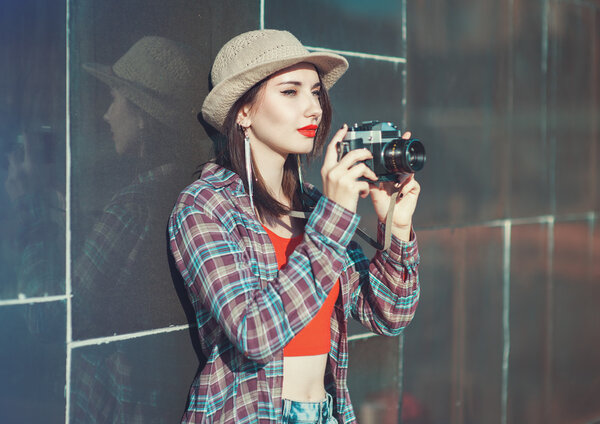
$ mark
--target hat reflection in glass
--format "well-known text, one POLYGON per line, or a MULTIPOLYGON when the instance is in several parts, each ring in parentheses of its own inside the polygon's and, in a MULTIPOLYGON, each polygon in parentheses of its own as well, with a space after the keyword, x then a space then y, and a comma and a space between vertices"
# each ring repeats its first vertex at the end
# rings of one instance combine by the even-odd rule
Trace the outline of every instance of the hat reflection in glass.
POLYGON ((83 64, 85 70, 105 83, 110 87, 113 100, 103 118, 110 126, 117 154, 138 157, 143 157, 160 152, 162 156, 176 150, 171 144, 178 140, 198 138, 201 134, 201 127, 197 121, 202 91, 198 76, 202 73, 203 68, 200 54, 187 46, 165 38, 156 36, 147 36, 142 38, 111 66, 94 63, 83 64))

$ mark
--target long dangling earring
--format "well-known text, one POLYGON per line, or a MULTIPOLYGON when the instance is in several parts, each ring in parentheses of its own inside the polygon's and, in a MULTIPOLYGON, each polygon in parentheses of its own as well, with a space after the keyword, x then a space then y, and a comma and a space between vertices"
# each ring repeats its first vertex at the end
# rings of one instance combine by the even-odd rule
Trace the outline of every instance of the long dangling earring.
POLYGON ((304 184, 302 172, 302 168, 301 159, 299 154, 297 154, 296 157, 297 160, 298 176, 300 186, 300 190, 303 195, 304 193, 304 184))
POLYGON ((302 172, 302 169, 301 158, 299 154, 296 155, 297 162, 298 178, 300 187, 301 199, 301 203, 304 210, 305 208, 305 201, 304 196, 305 198, 304 184, 302 172))
POLYGON ((250 143, 250 139, 247 133, 247 129, 243 127, 244 137, 245 161, 246 174, 248 185, 248 189, 250 198, 250 202, 252 210, 254 211, 253 194, 253 180, 252 161, 250 143))

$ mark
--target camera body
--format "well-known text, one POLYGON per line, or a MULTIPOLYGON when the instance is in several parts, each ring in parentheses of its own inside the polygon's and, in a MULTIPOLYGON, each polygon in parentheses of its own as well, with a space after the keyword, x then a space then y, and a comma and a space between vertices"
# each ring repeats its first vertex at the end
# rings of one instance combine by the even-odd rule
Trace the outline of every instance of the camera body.
POLYGON ((372 153, 373 158, 363 162, 374 171, 380 181, 398 181, 400 176, 418 171, 423 168, 426 158, 424 146, 418 139, 412 138, 407 140, 402 138, 402 132, 391 122, 365 121, 360 124, 356 124, 348 128, 348 132, 338 146, 338 160, 353 150, 365 148, 372 153))

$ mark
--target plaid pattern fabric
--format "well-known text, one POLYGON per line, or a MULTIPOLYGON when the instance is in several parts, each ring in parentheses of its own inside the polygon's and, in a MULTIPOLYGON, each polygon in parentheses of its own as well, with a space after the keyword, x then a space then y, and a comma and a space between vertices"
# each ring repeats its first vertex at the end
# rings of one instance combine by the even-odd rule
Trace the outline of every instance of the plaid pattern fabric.
MULTIPOLYGON (((156 312, 148 306, 149 300, 159 293, 153 280, 159 275, 149 257, 158 264, 165 265, 156 260, 157 255, 147 255, 147 249, 152 246, 161 246, 164 251, 164 225, 169 214, 170 205, 164 211, 159 197, 171 183, 175 168, 174 164, 164 164, 137 175, 132 182, 117 192, 103 210, 101 217, 93 226, 74 265, 73 280, 73 337, 79 339, 143 328, 152 324, 144 323, 156 312), (127 320, 123 319, 123 311, 127 311, 127 320)), ((123 344, 115 342, 101 348, 87 348, 77 349, 72 363, 71 423, 126 423, 131 424, 156 422, 157 412, 156 399, 162 388, 144 376, 145 385, 144 390, 135 390, 136 382, 145 371, 135 360, 135 356, 125 351, 123 344)))
POLYGON ((152 417, 156 417, 158 411, 155 399, 156 390, 142 399, 135 390, 135 364, 119 346, 111 347, 99 351, 88 350, 75 356, 73 363, 73 367, 76 377, 72 380, 70 422, 76 424, 142 424, 153 422, 152 417))
POLYGON ((320 195, 312 186, 306 188, 316 204, 304 228, 304 240, 290 256, 286 266, 278 272, 275 252, 267 234, 254 214, 240 178, 232 172, 212 163, 204 167, 201 177, 181 193, 169 221, 170 246, 178 268, 187 286, 188 294, 195 309, 202 350, 208 360, 196 377, 190 390, 188 406, 182 419, 184 423, 222 422, 229 423, 264 423, 280 421, 283 362, 283 348, 316 314, 336 280, 340 278, 341 290, 331 321, 332 346, 325 381, 327 391, 334 396, 334 413, 342 423, 356 422, 346 383, 348 357, 347 334, 347 318, 353 316, 374 333, 397 336, 413 317, 419 297, 418 267, 419 258, 416 240, 406 244, 395 238, 388 252, 378 252, 370 262, 357 243, 351 241, 359 220, 358 216, 320 195))
POLYGON ((75 261, 73 268, 73 338, 78 339, 102 336, 115 333, 123 333, 151 327, 153 317, 161 313, 152 301, 162 286, 166 286, 162 277, 169 278, 165 264, 155 259, 164 256, 165 225, 173 203, 163 200, 174 178, 175 164, 165 164, 139 174, 126 186, 119 190, 105 207, 86 238, 81 248, 74 251, 75 261), (124 310, 128 314, 124 320, 124 310))

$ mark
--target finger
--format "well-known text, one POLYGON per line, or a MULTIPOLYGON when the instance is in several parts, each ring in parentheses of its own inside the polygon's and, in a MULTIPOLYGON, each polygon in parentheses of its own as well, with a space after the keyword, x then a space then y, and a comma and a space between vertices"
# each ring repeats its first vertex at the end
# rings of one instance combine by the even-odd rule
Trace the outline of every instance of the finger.
POLYGON ((414 174, 412 173, 410 174, 404 174, 400 176, 399 175, 400 180, 395 182, 394 185, 395 189, 398 190, 402 188, 403 187, 413 179, 414 179, 414 174))
POLYGON ((369 150, 365 149, 357 149, 349 152, 339 161, 339 165, 344 168, 348 169, 355 165, 358 162, 364 161, 372 158, 372 154, 369 150))
POLYGON ((409 131, 405 132, 402 136, 402 138, 407 140, 410 139, 411 135, 411 133, 412 132, 409 131))
POLYGON ((368 196, 370 192, 370 187, 368 182, 365 182, 361 181, 357 183, 357 187, 359 190, 359 194, 361 198, 364 198, 368 196))
POLYGON ((399 188, 396 188, 396 184, 392 182, 386 181, 387 182, 382 182, 379 187, 380 191, 384 191, 387 195, 390 195, 395 192, 399 190, 399 188))
POLYGON ((327 171, 337 164, 337 158, 338 154, 337 151, 337 147, 338 143, 342 141, 347 132, 348 125, 344 124, 341 129, 336 132, 332 139, 327 147, 325 154, 322 168, 327 171))
POLYGON ((420 187, 419 183, 415 180, 414 179, 404 186, 400 192, 400 194, 402 197, 410 193, 417 194, 420 192, 420 187))
POLYGON ((347 176, 355 180, 361 177, 364 177, 373 181, 377 180, 376 174, 366 164, 362 163, 358 163, 351 167, 347 172, 347 176))

